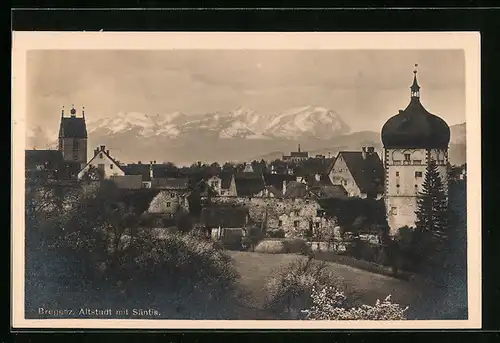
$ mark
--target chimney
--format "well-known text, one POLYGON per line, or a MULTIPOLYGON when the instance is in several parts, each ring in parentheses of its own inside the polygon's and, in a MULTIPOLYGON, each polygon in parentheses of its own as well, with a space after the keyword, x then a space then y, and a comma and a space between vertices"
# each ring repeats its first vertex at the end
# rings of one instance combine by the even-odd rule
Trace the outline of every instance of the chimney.
POLYGON ((96 148, 94 151, 94 156, 96 156, 99 152, 99 148, 96 148))
POLYGON ((286 180, 283 180, 282 187, 283 195, 285 195, 287 187, 287 183, 286 180))
POLYGON ((104 151, 105 149, 105 145, 101 145, 100 148, 101 151, 104 151))
POLYGON ((373 154, 375 150, 375 148, 373 147, 367 147, 367 153, 369 154, 373 154))
POLYGON ((367 150, 366 152, 367 148, 366 147, 362 147, 362 158, 365 159, 366 159, 366 154, 367 150))

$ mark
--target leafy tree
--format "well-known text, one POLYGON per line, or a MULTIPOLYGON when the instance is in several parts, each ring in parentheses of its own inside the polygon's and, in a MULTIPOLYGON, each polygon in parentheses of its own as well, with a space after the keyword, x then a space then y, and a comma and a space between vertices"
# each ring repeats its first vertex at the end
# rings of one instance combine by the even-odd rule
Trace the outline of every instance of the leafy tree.
POLYGON ((448 235, 448 201, 443 182, 440 175, 436 162, 432 159, 428 163, 422 189, 417 200, 417 209, 415 213, 417 217, 415 234, 421 236, 418 241, 420 245, 419 251, 420 255, 429 264, 435 266, 444 254, 445 243, 448 235))

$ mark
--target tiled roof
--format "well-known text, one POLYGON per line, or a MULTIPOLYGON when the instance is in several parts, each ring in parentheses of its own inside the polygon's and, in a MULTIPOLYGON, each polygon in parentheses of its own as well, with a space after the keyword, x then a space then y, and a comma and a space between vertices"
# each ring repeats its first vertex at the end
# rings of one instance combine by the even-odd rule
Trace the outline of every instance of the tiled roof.
POLYGON ((320 198, 345 198, 349 195, 345 188, 341 185, 330 185, 328 186, 320 186, 314 190, 314 193, 320 198))
POLYGON ((187 190, 188 188, 188 179, 186 178, 153 178, 151 181, 151 188, 155 188, 173 190, 187 190))
POLYGON ((297 178, 293 175, 283 174, 275 174, 265 173, 267 174, 263 174, 264 182, 266 187, 272 186, 276 189, 282 193, 283 189, 283 181, 287 181, 285 182, 288 183, 295 180, 297 178))
POLYGON ((150 166, 147 164, 129 164, 127 165, 122 167, 126 175, 141 175, 143 181, 149 181, 151 180, 150 175, 150 166))
POLYGON ((263 178, 261 174, 254 172, 241 172, 235 174, 235 180, 237 195, 240 196, 252 196, 257 194, 262 191, 265 187, 263 178))
POLYGON ((61 119, 59 134, 60 138, 66 137, 67 138, 87 138, 87 132, 85 120, 84 118, 70 117, 65 117, 61 119))
POLYGON ((362 152, 348 152, 344 151, 339 153, 339 156, 342 156, 357 185, 363 193, 368 193, 372 192, 383 193, 384 175, 384 170, 382 162, 377 153, 367 153, 365 158, 363 158, 362 152))
POLYGON ((121 176, 111 176, 111 180, 115 183, 118 188, 125 189, 138 189, 142 188, 142 176, 140 175, 125 175, 121 176))
POLYGON ((209 207, 203 208, 201 215, 201 219, 203 224, 207 227, 215 228, 220 226, 223 228, 242 228, 246 226, 249 216, 248 209, 239 207, 225 206, 213 206, 209 207))
POLYGON ((221 188, 224 189, 229 189, 231 184, 231 181, 233 177, 233 173, 231 172, 222 172, 217 175, 221 180, 221 188))
POLYGON ((300 182, 295 181, 291 181, 291 182, 287 184, 286 191, 284 197, 287 198, 305 198, 309 196, 309 192, 307 188, 307 185, 300 182))

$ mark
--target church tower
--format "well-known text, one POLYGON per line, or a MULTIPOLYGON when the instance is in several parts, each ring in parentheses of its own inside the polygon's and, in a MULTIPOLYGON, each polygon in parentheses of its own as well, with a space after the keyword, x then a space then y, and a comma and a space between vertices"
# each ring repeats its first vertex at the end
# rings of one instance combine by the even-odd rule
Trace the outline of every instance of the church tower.
POLYGON ((64 161, 79 163, 82 169, 87 163, 87 132, 85 118, 84 108, 82 108, 82 116, 78 118, 76 109, 72 106, 69 117, 65 117, 64 112, 64 106, 61 113, 61 119, 58 142, 58 150, 62 153, 64 161))
POLYGON ((432 158, 438 166, 441 178, 447 193, 447 179, 448 147, 450 139, 450 128, 444 120, 426 110, 420 102, 420 87, 417 80, 417 71, 415 66, 410 101, 405 110, 401 110, 384 124, 381 134, 384 150, 385 184, 385 202, 388 222, 391 234, 396 234, 399 228, 405 226, 414 227, 416 222, 417 198, 425 178, 426 168, 432 158))

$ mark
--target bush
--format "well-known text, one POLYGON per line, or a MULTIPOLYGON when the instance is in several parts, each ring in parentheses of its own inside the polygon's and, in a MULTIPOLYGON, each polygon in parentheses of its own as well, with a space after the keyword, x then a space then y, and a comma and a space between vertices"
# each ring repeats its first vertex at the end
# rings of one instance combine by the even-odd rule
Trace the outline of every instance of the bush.
POLYGON ((279 240, 264 240, 257 244, 257 245, 254 250, 255 252, 273 254, 283 254, 287 252, 287 249, 283 241, 279 240))
POLYGON ((281 316, 294 319, 299 316, 299 310, 308 307, 312 304, 311 299, 312 290, 316 287, 337 286, 334 282, 330 274, 325 267, 326 264, 315 262, 310 258, 306 260, 302 259, 274 272, 266 285, 268 296, 267 307, 281 316))
POLYGON ((408 307, 402 309, 399 304, 392 303, 390 300, 390 295, 383 301, 377 300, 375 306, 365 305, 358 307, 348 307, 346 302, 347 298, 344 294, 333 287, 328 287, 318 288, 314 287, 311 294, 312 305, 309 309, 300 311, 305 315, 304 319, 311 320, 405 320, 408 307))

